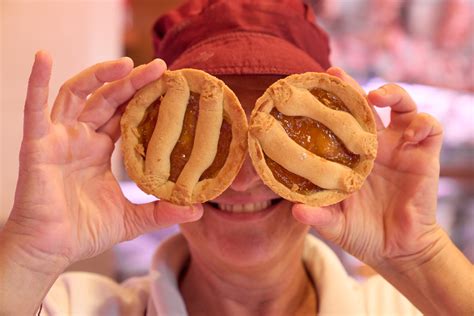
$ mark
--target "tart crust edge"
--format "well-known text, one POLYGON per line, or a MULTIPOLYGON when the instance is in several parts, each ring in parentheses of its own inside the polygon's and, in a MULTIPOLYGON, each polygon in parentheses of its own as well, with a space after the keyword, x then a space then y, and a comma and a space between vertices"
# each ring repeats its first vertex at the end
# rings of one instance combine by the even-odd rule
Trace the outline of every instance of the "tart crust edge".
MULTIPOLYGON (((326 206, 340 202, 353 193, 332 189, 324 189, 320 191, 309 194, 301 194, 285 186, 274 177, 273 173, 266 163, 263 150, 261 145, 257 138, 252 135, 251 129, 252 129, 254 113, 260 111, 268 113, 275 107, 270 91, 272 87, 284 81, 297 87, 306 89, 321 88, 326 90, 334 94, 340 98, 363 129, 372 134, 376 135, 376 128, 374 116, 372 110, 364 97, 352 87, 338 78, 324 73, 311 73, 295 74, 279 80, 270 86, 261 97, 257 100, 255 108, 252 112, 249 124, 249 135, 248 139, 249 147, 249 153, 253 164, 260 177, 267 186, 278 195, 288 200, 314 206, 326 206)), ((360 189, 371 171, 374 163, 375 157, 365 157, 361 154, 361 160, 353 170, 361 176, 363 181, 356 191, 360 189)), ((376 140, 372 145, 375 153, 377 148, 376 140)))
MULTIPOLYGON (((163 78, 171 71, 166 71, 163 76, 139 90, 128 104, 121 120, 122 144, 121 149, 126 170, 131 179, 146 193, 179 205, 190 205, 196 203, 202 203, 216 197, 228 188, 238 173, 244 161, 247 150, 247 132, 248 126, 246 116, 237 97, 225 84, 222 80, 197 69, 181 69, 172 72, 178 73, 185 77, 188 82, 191 91, 199 93, 203 82, 209 80, 223 87, 223 115, 231 126, 232 130, 232 137, 229 150, 229 154, 224 164, 215 177, 198 181, 191 193, 187 192, 180 193, 174 182, 168 180, 160 186, 153 186, 146 178, 145 171, 145 159, 136 148, 140 146, 137 127, 143 119, 146 109, 162 95, 166 92, 163 78)), ((200 144, 193 144, 194 147, 200 144)))

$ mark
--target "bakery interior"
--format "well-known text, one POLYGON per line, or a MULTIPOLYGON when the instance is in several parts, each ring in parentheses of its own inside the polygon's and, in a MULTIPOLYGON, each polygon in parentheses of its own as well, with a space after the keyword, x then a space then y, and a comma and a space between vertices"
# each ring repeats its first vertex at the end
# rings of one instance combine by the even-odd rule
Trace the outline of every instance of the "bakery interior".
MULTIPOLYGON (((474 0, 394 0, 313 0, 307 2, 315 8, 318 22, 331 34, 332 64, 341 67, 358 80, 366 90, 374 89, 386 82, 398 82, 410 93, 422 112, 430 113, 442 123, 445 132, 441 160, 441 178, 439 188, 438 216, 440 222, 469 259, 474 263, 474 0)), ((153 58, 151 27, 158 16, 180 4, 184 0, 80 0, 58 1, 2 0, 0 4, 1 60, 1 110, 0 229, 8 217, 13 201, 18 165, 18 153, 21 141, 23 104, 28 76, 35 51, 45 49, 52 54, 54 62, 50 96, 55 94, 62 82, 80 70, 94 63, 126 55, 131 57, 137 65, 148 62, 153 58)), ((178 227, 171 227, 118 245, 103 255, 73 265, 70 269, 97 272, 119 280, 133 276, 146 274, 153 253, 160 241, 178 231, 178 227)), ((147 202, 156 199, 140 191, 128 178, 121 162, 120 152, 116 151, 113 157, 113 170, 122 187, 124 194, 132 201, 138 203, 147 202)), ((335 248, 350 272, 360 280, 375 273, 342 250, 335 248)), ((379 114, 385 122, 390 118, 386 110, 380 110, 379 114)))

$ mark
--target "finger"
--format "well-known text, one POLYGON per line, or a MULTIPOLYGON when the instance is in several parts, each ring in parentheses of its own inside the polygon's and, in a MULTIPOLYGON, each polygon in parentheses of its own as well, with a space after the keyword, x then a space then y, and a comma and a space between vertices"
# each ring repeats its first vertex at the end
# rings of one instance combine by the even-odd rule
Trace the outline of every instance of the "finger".
POLYGON ((121 133, 120 128, 120 121, 123 113, 124 113, 127 104, 126 103, 124 104, 118 108, 114 115, 103 125, 98 129, 97 128, 97 132, 105 134, 110 137, 114 144, 119 138, 121 133))
POLYGON ((144 233, 170 226, 176 224, 195 221, 201 218, 203 214, 203 208, 201 204, 195 204, 191 206, 178 206, 165 201, 157 201, 140 205, 135 205, 131 204, 125 215, 125 233, 124 240, 132 239, 144 233))
POLYGON ((105 83, 120 79, 129 74, 133 67, 133 62, 129 57, 125 57, 116 60, 100 63, 86 69, 64 83, 60 89, 57 97, 54 103, 51 115, 53 122, 69 122, 75 120, 82 111, 86 100, 89 95, 105 83))
POLYGON ((326 239, 337 243, 341 240, 344 229, 345 219, 342 213, 334 207, 313 207, 302 204, 295 204, 292 209, 293 216, 299 221, 305 224, 313 226, 322 237, 326 239))
POLYGON ((27 93, 24 110, 24 125, 23 129, 25 139, 30 139, 39 138, 45 135, 49 131, 50 122, 47 109, 48 105, 49 81, 50 81, 52 66, 52 60, 50 55, 43 51, 38 51, 35 56, 35 61, 33 65, 28 84, 27 93))
POLYGON ((434 150, 434 154, 438 155, 441 149, 442 144, 443 128, 440 122, 430 115, 425 113, 418 113, 409 125, 404 132, 403 136, 406 141, 413 144, 419 144, 425 146, 430 146, 434 150))
POLYGON ((401 87, 395 84, 387 84, 378 89, 370 92, 369 91, 368 98, 369 102, 379 107, 391 107, 391 118, 389 127, 398 128, 405 128, 413 119, 417 112, 417 106, 408 93, 401 87))
MULTIPOLYGON (((347 83, 363 96, 366 97, 366 94, 363 88, 359 85, 357 81, 349 75, 342 69, 338 67, 332 67, 327 70, 328 75, 329 74, 335 76, 347 83)), ((376 123, 376 127, 378 131, 384 129, 384 125, 380 117, 372 105, 369 105, 372 111, 376 123)))
POLYGON ((346 73, 342 68, 336 67, 330 67, 327 71, 327 73, 336 77, 337 77, 347 83, 363 96, 367 95, 366 94, 366 93, 356 80, 346 73))
POLYGON ((166 69, 166 64, 161 59, 156 59, 147 65, 143 65, 136 68, 125 78, 116 82, 106 85, 95 92, 88 100, 83 112, 80 115, 78 119, 89 124, 91 128, 96 129, 107 122, 114 114, 117 108, 130 99, 137 91, 147 84, 159 78, 166 69))

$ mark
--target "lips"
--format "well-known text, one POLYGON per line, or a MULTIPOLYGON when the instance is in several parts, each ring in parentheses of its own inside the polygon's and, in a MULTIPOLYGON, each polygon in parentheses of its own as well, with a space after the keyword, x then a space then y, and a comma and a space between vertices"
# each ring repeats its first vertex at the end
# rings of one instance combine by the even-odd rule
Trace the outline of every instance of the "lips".
POLYGON ((272 199, 263 201, 259 201, 246 203, 224 203, 208 202, 211 206, 217 209, 228 212, 235 213, 249 213, 258 212, 266 209, 272 205, 275 205, 283 199, 278 198, 276 199, 272 199))

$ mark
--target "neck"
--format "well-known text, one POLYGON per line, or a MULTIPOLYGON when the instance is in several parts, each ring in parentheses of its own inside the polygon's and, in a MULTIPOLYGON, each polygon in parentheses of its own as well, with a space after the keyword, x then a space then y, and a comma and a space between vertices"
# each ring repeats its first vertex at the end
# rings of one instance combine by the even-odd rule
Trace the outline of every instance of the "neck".
POLYGON ((305 269, 302 259, 303 240, 289 252, 287 251, 276 257, 256 266, 236 267, 230 263, 218 262, 202 257, 191 249, 191 259, 187 270, 181 279, 180 288, 190 315, 301 315, 316 314, 316 294, 312 283, 305 269))

